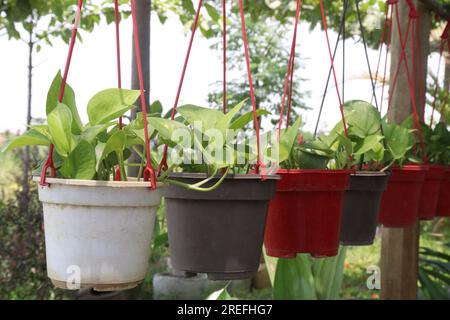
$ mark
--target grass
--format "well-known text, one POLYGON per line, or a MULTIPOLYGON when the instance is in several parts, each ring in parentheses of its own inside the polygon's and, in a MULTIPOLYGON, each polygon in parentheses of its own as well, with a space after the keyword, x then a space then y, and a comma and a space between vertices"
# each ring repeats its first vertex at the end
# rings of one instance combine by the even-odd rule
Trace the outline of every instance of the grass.
MULTIPOLYGON (((344 271, 344 281, 341 293, 342 299, 379 299, 380 290, 368 290, 366 283, 369 276, 366 269, 370 266, 380 266, 381 238, 378 236, 375 242, 372 246, 356 247, 349 247, 347 254, 344 271)), ((421 222, 421 227, 420 246, 435 249, 450 254, 448 247, 444 247, 443 244, 450 241, 450 223, 449 219, 444 218, 442 219, 437 219, 433 222, 421 222)))

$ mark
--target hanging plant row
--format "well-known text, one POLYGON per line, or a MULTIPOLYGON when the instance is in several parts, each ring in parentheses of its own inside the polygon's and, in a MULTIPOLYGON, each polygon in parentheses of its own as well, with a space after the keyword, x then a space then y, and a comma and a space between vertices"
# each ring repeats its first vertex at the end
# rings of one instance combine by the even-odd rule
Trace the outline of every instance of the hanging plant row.
MULTIPOLYGON (((416 111, 401 124, 394 124, 381 117, 378 107, 361 100, 343 102, 339 93, 328 36, 328 46, 342 119, 327 133, 305 142, 301 133, 302 118, 289 120, 291 101, 289 96, 287 114, 284 108, 288 87, 292 85, 297 27, 300 11, 300 0, 297 4, 295 31, 288 66, 278 129, 260 134, 260 118, 271 114, 256 107, 245 28, 243 4, 239 1, 245 57, 251 99, 243 101, 227 110, 225 87, 222 111, 191 105, 178 105, 202 1, 198 7, 174 105, 167 117, 162 115, 162 108, 155 103, 147 110, 140 57, 134 0, 131 5, 140 90, 121 89, 120 55, 118 55, 118 88, 103 90, 92 97, 87 106, 88 123, 82 124, 75 102, 75 92, 66 82, 77 31, 75 24, 64 74, 58 72, 48 91, 46 107, 47 123, 30 127, 27 132, 11 141, 3 151, 33 145, 49 147, 49 154, 36 169, 40 200, 43 202, 48 276, 57 287, 69 289, 92 287, 98 290, 123 290, 139 285, 147 272, 156 211, 165 196, 171 264, 175 270, 187 273, 206 273, 210 279, 219 280, 252 278, 258 270, 263 244, 269 256, 293 259, 298 253, 307 253, 317 258, 337 256, 340 245, 372 245, 378 224, 391 228, 411 227, 418 219, 432 219, 436 216, 449 216, 450 183, 449 158, 450 134, 445 124, 427 125, 418 119, 416 111), (134 108, 139 98, 142 110, 135 119, 123 124, 122 115, 134 108), (138 167, 139 176, 128 178, 128 167, 138 167), (133 151, 141 157, 141 163, 133 163, 129 160, 133 151), (286 128, 282 128, 284 114, 288 116, 286 128)), ((79 0, 77 22, 80 18, 83 1, 79 0)), ((114 1, 118 26, 118 1, 114 1)), ((119 53, 119 36, 117 32, 117 44, 119 53)), ((322 20, 326 31, 325 14, 322 20)))

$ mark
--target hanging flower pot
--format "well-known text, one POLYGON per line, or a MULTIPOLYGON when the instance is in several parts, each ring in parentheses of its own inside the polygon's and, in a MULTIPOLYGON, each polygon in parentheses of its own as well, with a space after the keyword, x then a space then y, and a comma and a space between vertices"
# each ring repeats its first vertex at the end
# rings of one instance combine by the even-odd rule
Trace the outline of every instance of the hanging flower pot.
MULTIPOLYGON (((218 280, 250 278, 257 272, 260 261, 268 203, 275 193, 277 176, 267 176, 267 181, 261 181, 261 176, 252 174, 230 176, 226 178, 218 188, 209 192, 203 192, 190 190, 174 185, 169 186, 166 196, 166 212, 168 225, 169 243, 172 265, 175 270, 196 273, 207 273, 209 279, 218 280)), ((171 174, 170 179, 190 184, 198 182, 205 178, 206 174, 171 174)))
POLYGON ((51 186, 39 186, 39 197, 43 204, 47 267, 48 276, 56 287, 67 289, 90 288, 100 291, 124 290, 137 286, 144 278, 147 272, 149 256, 156 210, 161 200, 161 188, 153 192, 149 191, 149 183, 141 182, 125 182, 55 179, 48 177, 47 181, 51 186))
POLYGON ((381 197, 387 185, 389 174, 384 172, 369 172, 361 171, 350 175, 350 183, 349 190, 345 193, 340 237, 342 245, 372 245, 375 236, 378 220, 381 197))
POLYGON ((405 228, 413 225, 418 217, 418 211, 421 193, 423 184, 428 167, 423 165, 406 165, 401 168, 397 167, 392 169, 387 188, 382 197, 379 222, 384 226, 390 228, 405 228))
MULTIPOLYGON (((118 88, 112 88, 101 91, 90 99, 87 106, 88 124, 82 124, 75 102, 75 95, 67 80, 73 50, 77 36, 76 27, 81 17, 83 1, 79 0, 66 64, 63 75, 58 71, 47 94, 46 108, 47 120, 46 124, 31 126, 27 132, 9 142, 4 150, 11 150, 18 147, 36 145, 49 147, 47 159, 38 169, 41 177, 33 179, 39 182, 39 197, 43 205, 48 276, 57 287, 74 290, 85 287, 92 287, 98 291, 124 290, 134 287, 143 280, 146 275, 156 209, 159 205, 162 196, 161 187, 156 190, 156 176, 151 163, 150 139, 142 70, 139 62, 138 67, 140 90, 121 89, 120 72, 118 67, 118 88), (121 115, 134 108, 139 96, 143 111, 124 127, 121 115), (126 166, 140 167, 144 182, 128 181, 126 166), (129 162, 132 148, 145 150, 144 160, 139 164, 129 162), (113 179, 124 181, 109 181, 113 179)), ((131 1, 136 59, 140 61, 140 55, 134 1, 131 1)), ((118 1, 115 2, 116 23, 118 23, 118 1)), ((117 40, 117 53, 121 51, 117 40)))
POLYGON ((447 165, 447 167, 444 178, 441 185, 438 202, 436 215, 440 217, 450 217, 450 169, 447 165))
POLYGON ((424 220, 432 220, 436 215, 437 207, 441 188, 441 184, 445 177, 446 167, 437 165, 429 165, 429 170, 426 172, 421 194, 419 206, 419 217, 424 220))
POLYGON ((336 256, 339 246, 339 234, 343 201, 345 192, 348 188, 351 170, 279 170, 279 174, 283 178, 277 184, 277 190, 275 198, 270 202, 269 213, 264 241, 267 254, 271 256, 285 258, 293 258, 298 253, 310 253, 315 256, 320 257, 336 256))

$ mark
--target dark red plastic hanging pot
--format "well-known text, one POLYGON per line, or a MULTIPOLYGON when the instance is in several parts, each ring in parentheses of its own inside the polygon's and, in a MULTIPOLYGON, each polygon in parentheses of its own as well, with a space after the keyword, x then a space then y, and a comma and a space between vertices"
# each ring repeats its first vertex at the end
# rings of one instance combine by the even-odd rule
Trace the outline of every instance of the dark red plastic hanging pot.
POLYGON ((424 165, 406 165, 401 168, 397 167, 392 169, 387 188, 382 197, 379 222, 385 227, 392 228, 403 228, 412 226, 417 221, 419 205, 421 196, 422 188, 428 166, 424 165))
POLYGON ((327 257, 334 256, 338 253, 339 243, 339 235, 344 194, 348 187, 351 170, 280 170, 281 179, 277 184, 277 190, 275 198, 270 202, 268 220, 266 225, 265 240, 265 246, 267 254, 274 257, 291 258, 295 257, 297 253, 309 253, 316 257, 327 257))
POLYGON ((378 220, 381 198, 387 186, 389 173, 381 172, 360 171, 350 175, 350 184, 349 189, 345 194, 340 236, 341 244, 355 246, 371 245, 375 237, 378 220))
MULTIPOLYGON (((174 185, 170 185, 166 194, 166 211, 168 226, 169 245, 172 266, 175 270, 193 273, 207 273, 210 280, 224 280, 250 278, 256 274, 260 263, 265 225, 269 202, 275 194, 277 176, 267 176, 267 181, 262 181, 259 174, 229 176, 217 189, 209 192, 202 192, 190 190, 174 185)), ((207 178, 205 174, 196 174, 185 173, 171 175, 170 178, 191 184, 207 178)))
POLYGON ((447 166, 447 167, 444 178, 441 183, 441 185, 438 202, 436 215, 440 217, 450 217, 450 167, 447 166))
POLYGON ((419 205, 419 215, 420 219, 425 220, 432 220, 436 215, 437 207, 441 188, 441 184, 444 179, 447 168, 445 166, 433 165, 429 165, 429 170, 426 172, 421 194, 421 197, 419 205))

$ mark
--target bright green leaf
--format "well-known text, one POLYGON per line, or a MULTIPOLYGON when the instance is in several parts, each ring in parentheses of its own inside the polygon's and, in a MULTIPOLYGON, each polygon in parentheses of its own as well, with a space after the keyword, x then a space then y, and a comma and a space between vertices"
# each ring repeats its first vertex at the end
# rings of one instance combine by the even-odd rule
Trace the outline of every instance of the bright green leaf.
POLYGON ((72 115, 70 108, 63 104, 59 103, 58 104, 55 109, 48 114, 47 118, 49 131, 52 137, 52 141, 58 153, 59 153, 63 156, 67 156, 72 150, 72 143, 73 139, 71 131, 72 115))
POLYGON ((133 108, 135 103, 141 92, 137 90, 115 89, 107 89, 98 93, 92 97, 88 104, 87 110, 90 123, 93 125, 104 124, 119 117, 124 113, 133 108))
POLYGON ((88 142, 82 139, 65 160, 60 170, 60 172, 64 178, 71 179, 79 179, 90 180, 94 178, 96 171, 96 161, 95 148, 88 142))
MULTIPOLYGON (((79 134, 81 131, 83 126, 76 106, 74 90, 66 82, 62 103, 66 105, 70 110, 72 114, 72 121, 71 128, 73 134, 79 134)), ((61 85, 62 81, 62 77, 60 71, 58 71, 49 89, 47 96, 46 107, 46 111, 47 115, 51 113, 58 105, 58 98, 61 85)))

